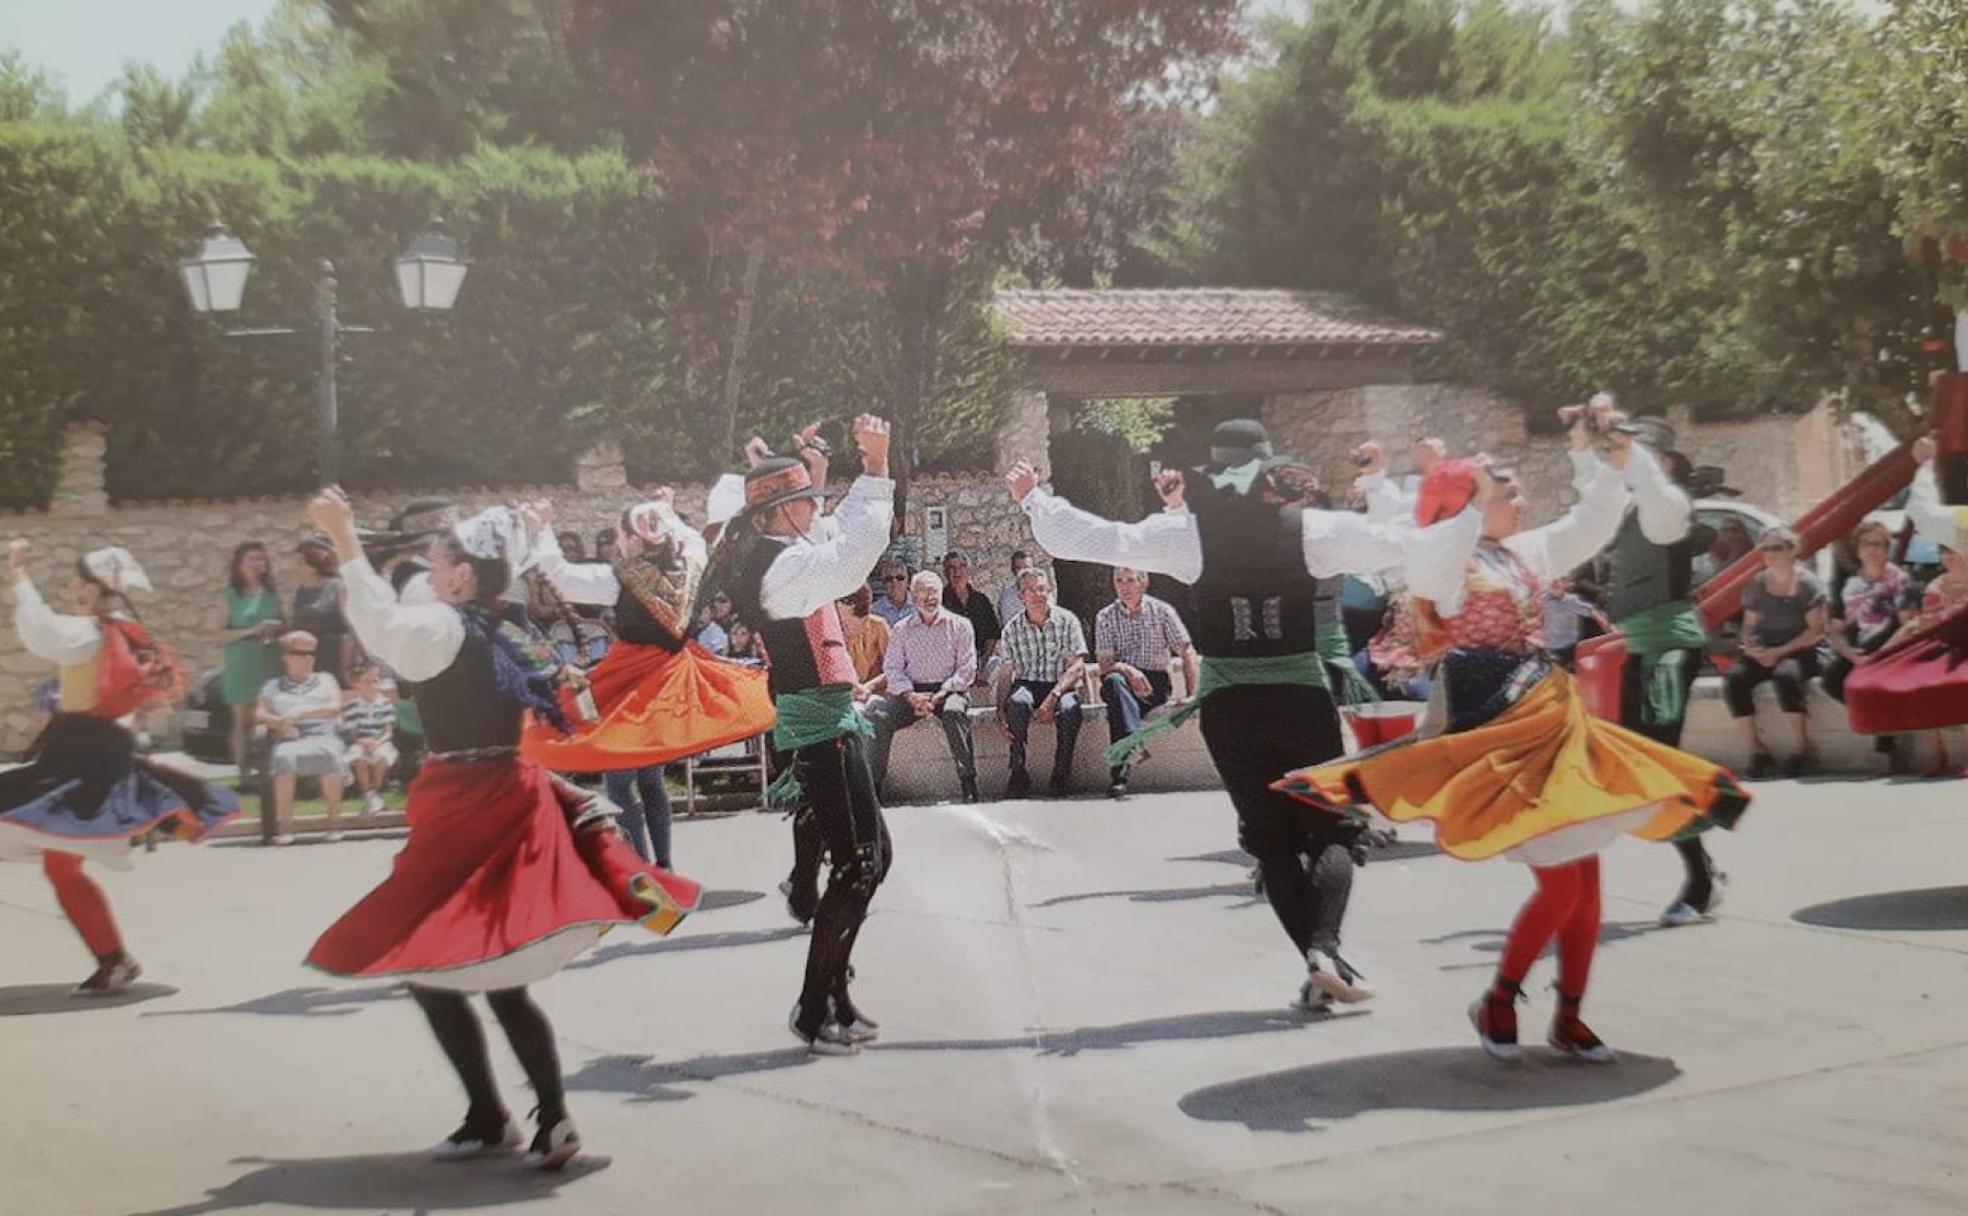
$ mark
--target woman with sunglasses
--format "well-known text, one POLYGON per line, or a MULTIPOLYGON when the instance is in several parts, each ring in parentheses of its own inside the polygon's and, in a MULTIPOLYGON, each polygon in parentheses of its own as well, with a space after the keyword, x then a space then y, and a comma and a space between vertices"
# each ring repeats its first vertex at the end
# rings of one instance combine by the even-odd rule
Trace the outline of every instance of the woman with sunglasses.
POLYGON ((1784 777, 1797 777, 1815 770, 1816 756, 1809 737, 1805 695, 1809 680, 1820 672, 1817 648, 1826 635, 1827 597, 1821 582, 1798 561, 1799 538, 1789 528, 1772 527, 1758 539, 1757 550, 1764 566, 1744 591, 1739 661, 1724 675, 1725 698, 1736 727, 1751 755, 1749 780, 1776 776, 1777 765, 1756 724, 1754 689, 1766 680, 1775 684, 1781 710, 1793 733, 1795 750, 1782 767, 1784 777))
MULTIPOLYGON (((1851 674, 1885 646, 1917 613, 1918 603, 1913 582, 1901 568, 1889 560, 1893 536, 1884 523, 1869 520, 1858 527, 1850 540, 1860 568, 1847 578, 1840 590, 1835 617, 1829 624, 1827 636, 1835 657, 1826 665, 1820 682, 1825 692, 1841 704, 1845 699, 1845 686, 1851 674)), ((1881 733, 1875 736, 1875 751, 1888 757, 1890 771, 1899 772, 1902 766, 1894 733, 1881 733)))
POLYGON ((343 749, 337 734, 343 699, 340 683, 333 676, 318 670, 319 640, 306 630, 292 630, 279 638, 282 674, 267 682, 255 707, 256 721, 271 737, 270 769, 276 802, 274 845, 293 844, 293 809, 298 777, 316 778, 326 807, 328 842, 341 840, 340 821, 343 787, 343 749))
POLYGON ((1555 937, 1558 945, 1558 1007, 1546 1041, 1567 1056, 1606 1063, 1615 1056, 1582 1020, 1581 1009, 1600 928, 1599 852, 1622 834, 1666 841, 1708 819, 1727 826, 1748 803, 1729 773, 1718 766, 1588 713, 1569 675, 1550 658, 1542 634, 1542 593, 1552 579, 1590 558, 1612 541, 1626 511, 1626 465, 1639 458, 1629 434, 1607 433, 1607 462, 1593 455, 1591 431, 1575 420, 1570 437, 1581 502, 1552 525, 1523 531, 1524 497, 1513 476, 1492 472, 1483 459, 1442 461, 1423 478, 1416 523, 1454 528, 1456 551, 1413 550, 1406 564, 1423 659, 1436 661, 1437 677, 1427 716, 1416 735, 1333 762, 1287 774, 1276 787, 1322 809, 1339 812, 1370 806, 1396 821, 1433 820, 1442 851, 1466 861, 1504 856, 1531 866, 1537 887, 1510 930, 1493 983, 1469 1010, 1484 1051, 1501 1061, 1519 1059, 1515 1006, 1533 962, 1555 937))

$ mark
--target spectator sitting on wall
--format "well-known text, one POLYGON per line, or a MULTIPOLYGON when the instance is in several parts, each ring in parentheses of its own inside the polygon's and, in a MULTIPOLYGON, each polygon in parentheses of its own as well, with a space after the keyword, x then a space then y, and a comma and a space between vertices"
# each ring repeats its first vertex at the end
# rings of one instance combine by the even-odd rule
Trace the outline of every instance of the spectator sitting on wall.
POLYGON ((1731 714, 1752 755, 1748 778, 1767 778, 1775 774, 1775 762, 1756 726, 1753 690, 1766 679, 1776 682, 1781 710, 1791 725, 1797 750, 1785 764, 1784 775, 1795 777, 1811 771, 1815 763, 1806 714, 1806 690, 1809 679, 1818 673, 1817 646, 1825 634, 1826 594, 1818 579, 1797 561, 1798 538, 1789 528, 1772 527, 1758 540, 1757 548, 1764 565, 1744 591, 1740 658, 1724 677, 1725 694, 1731 714))
MULTIPOLYGON (((1146 715, 1169 700, 1172 694, 1171 655, 1179 655, 1183 664, 1186 691, 1192 696, 1199 680, 1198 661, 1188 631, 1171 605, 1147 594, 1148 578, 1142 571, 1117 566, 1112 577, 1117 599, 1096 614, 1094 648, 1099 669, 1110 740, 1115 743, 1140 729, 1146 715)), ((1127 795, 1128 765, 1110 768, 1109 796, 1119 798, 1127 795)))
POLYGON ((976 677, 988 682, 993 672, 1001 635, 1001 623, 990 597, 970 581, 971 569, 967 556, 959 550, 952 550, 943 557, 944 580, 943 607, 962 616, 971 624, 976 650, 976 677))
MULTIPOLYGON (((1843 704, 1845 684, 1851 672, 1894 637, 1905 622, 1917 616, 1917 606, 1912 603, 1912 579, 1889 559, 1893 535, 1883 523, 1868 520, 1853 532, 1850 543, 1860 566, 1846 579, 1834 604, 1826 636, 1834 655, 1823 671, 1820 683, 1828 695, 1843 704)), ((1892 734, 1875 735, 1875 751, 1887 756, 1889 772, 1902 771, 1895 738, 1892 734)))
POLYGON ((725 657, 734 662, 750 667, 763 668, 768 665, 768 657, 754 630, 743 621, 732 620, 727 628, 728 644, 725 657))
POLYGON ((1009 581, 997 594, 994 609, 1001 629, 1024 610, 1019 584, 1019 576, 1024 570, 1032 567, 1033 563, 1028 550, 1018 549, 1010 555, 1011 576, 1009 581))
POLYGON ((257 722, 268 730, 272 745, 269 769, 273 777, 276 811, 275 845, 293 843, 293 807, 298 776, 317 777, 327 811, 329 841, 340 840, 339 824, 343 786, 343 747, 337 733, 343 706, 340 686, 333 677, 316 671, 317 640, 304 630, 283 634, 279 641, 283 673, 265 684, 256 708, 257 722))
POLYGON ((1044 570, 1028 567, 1019 575, 1017 583, 1023 610, 1004 624, 1002 640, 1012 682, 1004 707, 1004 723, 1011 740, 1007 798, 1022 798, 1030 792, 1030 778, 1027 766, 1027 746, 1032 719, 1055 725, 1055 755, 1047 792, 1057 797, 1069 787, 1082 713, 1080 684, 1085 674, 1086 641, 1078 616, 1052 602, 1050 579, 1044 570))
POLYGON ((693 631, 693 638, 711 654, 728 657, 731 653, 729 626, 732 613, 731 601, 722 591, 700 609, 693 631))
POLYGON ((618 540, 618 531, 613 527, 605 527, 597 531, 594 538, 594 560, 598 562, 613 562, 617 556, 618 540))
POLYGON ((350 670, 352 690, 342 707, 340 721, 341 733, 346 745, 345 760, 364 799, 363 815, 372 816, 384 809, 382 791, 399 757, 393 741, 396 709, 392 699, 384 690, 380 671, 375 664, 366 660, 358 660, 350 670))
POLYGON ((873 597, 871 589, 864 585, 852 595, 837 601, 836 608, 844 639, 856 672, 855 699, 864 703, 887 688, 884 664, 890 636, 889 623, 871 612, 873 597))
POLYGON ((916 611, 911 595, 911 572, 905 563, 898 561, 887 561, 879 569, 879 594, 875 595, 871 611, 892 628, 916 611))
MULTIPOLYGON (((1925 629, 1968 607, 1968 558, 1951 546, 1938 545, 1942 573, 1925 586, 1920 596, 1917 614, 1907 627, 1925 629)), ((1935 757, 1925 775, 1931 777, 1943 777, 1954 771, 1950 762, 1946 731, 1928 731, 1935 757)), ((1968 728, 1963 728, 1962 738, 1968 741, 1968 728)), ((1961 776, 1968 777, 1968 772, 1957 772, 1961 776)), ((1968 755, 1967 749, 1955 755, 1968 755)))
POLYGON ((570 562, 587 562, 587 558, 585 541, 580 533, 570 530, 557 533, 557 541, 563 558, 570 562))
POLYGON ((943 580, 931 570, 916 573, 911 584, 917 611, 892 629, 884 666, 887 694, 871 702, 868 713, 876 728, 870 764, 878 792, 885 781, 894 734, 934 715, 941 723, 957 772, 964 802, 978 801, 973 741, 969 723, 967 693, 976 675, 977 654, 971 625, 966 617, 943 607, 943 580))

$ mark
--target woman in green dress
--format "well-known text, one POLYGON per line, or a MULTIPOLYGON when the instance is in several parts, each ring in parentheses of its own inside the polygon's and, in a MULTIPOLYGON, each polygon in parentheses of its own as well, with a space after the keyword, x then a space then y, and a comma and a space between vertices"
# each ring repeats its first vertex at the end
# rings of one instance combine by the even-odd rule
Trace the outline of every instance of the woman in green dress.
POLYGON ((275 640, 285 629, 284 616, 267 549, 262 542, 250 541, 237 545, 231 560, 228 585, 211 615, 211 628, 223 645, 223 678, 225 702, 231 710, 232 754, 244 777, 253 715, 250 710, 266 683, 280 674, 279 660, 275 640))

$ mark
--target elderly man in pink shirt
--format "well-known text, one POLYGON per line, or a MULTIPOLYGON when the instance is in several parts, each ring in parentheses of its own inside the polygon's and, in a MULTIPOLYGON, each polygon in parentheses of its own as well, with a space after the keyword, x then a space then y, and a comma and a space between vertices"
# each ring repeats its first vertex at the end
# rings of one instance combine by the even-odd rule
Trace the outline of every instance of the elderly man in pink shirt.
POLYGON ((975 680, 977 661, 974 629, 967 617, 943 608, 943 580, 931 570, 915 574, 910 590, 917 610, 893 626, 884 665, 889 694, 872 703, 868 711, 876 730, 870 763, 878 791, 885 780, 894 733, 933 716, 941 722, 959 777, 964 802, 978 802, 974 752, 968 713, 967 691, 975 680))

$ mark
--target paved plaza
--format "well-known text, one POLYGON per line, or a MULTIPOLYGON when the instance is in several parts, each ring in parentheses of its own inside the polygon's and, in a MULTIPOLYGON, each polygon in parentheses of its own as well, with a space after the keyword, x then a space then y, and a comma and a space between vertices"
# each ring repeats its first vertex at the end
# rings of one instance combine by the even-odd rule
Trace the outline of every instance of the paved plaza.
MULTIPOLYGON (((1463 1009, 1486 981, 1528 875, 1516 865, 1456 863, 1414 835, 1359 874, 1347 943, 1383 994, 1361 1010, 1308 1019, 1285 1008, 1301 973, 1265 905, 1254 900, 1221 793, 896 810, 897 866, 860 941, 857 1000, 884 1024, 885 1040, 857 1059, 808 1059, 783 1028, 806 946, 775 893, 790 856, 784 821, 758 813, 677 825, 679 864, 711 888, 710 907, 665 941, 623 931, 537 991, 560 1032, 572 1111, 593 1154, 556 1179, 501 1162, 440 1166, 413 1152, 454 1127, 464 1101, 413 1005, 391 988, 333 984, 297 964, 314 935, 387 870, 396 841, 164 849, 104 881, 148 975, 134 999, 106 1007, 62 995, 89 967, 36 868, 0 865, 0 1212, 13 1216, 311 1212, 648 1214, 1265 1213, 1954 1213, 1968 1208, 1968 809, 1961 784, 1769 783, 1740 831, 1716 844, 1733 881, 1717 923, 1662 932, 1653 920, 1678 880, 1672 851, 1625 840, 1606 855, 1607 924, 1586 1014, 1623 1060, 1609 1069, 1571 1064, 1538 1047, 1515 1069, 1490 1063, 1475 1046, 1463 1009)), ((1548 960, 1533 973, 1524 1039, 1540 1043, 1551 1000, 1548 960)), ((530 1103, 497 1031, 494 1054, 516 1114, 530 1103)))

